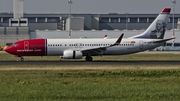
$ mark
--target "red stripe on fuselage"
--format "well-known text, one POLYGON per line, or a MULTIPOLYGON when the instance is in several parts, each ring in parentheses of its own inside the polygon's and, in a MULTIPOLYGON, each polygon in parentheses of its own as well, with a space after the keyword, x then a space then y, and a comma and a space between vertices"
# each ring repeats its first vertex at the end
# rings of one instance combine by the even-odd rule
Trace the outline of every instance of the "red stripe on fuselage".
POLYGON ((9 53, 14 54, 12 55, 23 56, 45 56, 46 54, 46 39, 34 39, 30 40, 24 40, 13 43, 17 45, 18 46, 12 46, 8 47, 9 49, 9 53))

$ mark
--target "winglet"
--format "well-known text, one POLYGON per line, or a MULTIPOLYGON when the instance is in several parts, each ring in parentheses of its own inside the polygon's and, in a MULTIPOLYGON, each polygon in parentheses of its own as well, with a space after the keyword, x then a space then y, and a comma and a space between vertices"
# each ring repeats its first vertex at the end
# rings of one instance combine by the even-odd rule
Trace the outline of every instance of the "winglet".
POLYGON ((107 35, 106 36, 105 34, 104 39, 107 39, 107 35))
POLYGON ((114 44, 115 45, 121 44, 120 43, 124 35, 124 33, 123 33, 114 44))

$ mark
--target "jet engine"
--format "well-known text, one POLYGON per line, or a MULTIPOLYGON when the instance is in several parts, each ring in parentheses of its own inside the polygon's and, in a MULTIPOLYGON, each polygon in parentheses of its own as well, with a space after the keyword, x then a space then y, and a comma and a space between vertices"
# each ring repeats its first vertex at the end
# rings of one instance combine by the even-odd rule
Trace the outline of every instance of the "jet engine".
POLYGON ((63 57, 61 58, 68 59, 81 59, 83 56, 82 52, 80 51, 69 50, 65 50, 63 53, 63 57))

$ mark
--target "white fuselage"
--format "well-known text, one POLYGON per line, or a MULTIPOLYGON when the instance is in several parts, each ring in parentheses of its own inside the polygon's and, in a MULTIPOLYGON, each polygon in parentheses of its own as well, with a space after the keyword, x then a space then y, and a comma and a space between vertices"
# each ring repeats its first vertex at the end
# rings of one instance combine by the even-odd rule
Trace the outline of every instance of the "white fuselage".
MULTIPOLYGON (((107 46, 113 44, 118 39, 47 39, 47 56, 63 55, 63 52, 66 50, 76 50, 81 51, 81 49, 87 48, 102 47, 107 46)), ((107 48, 102 54, 103 55, 118 55, 134 53, 143 51, 153 49, 164 44, 164 42, 158 43, 153 43, 153 41, 159 40, 157 39, 129 39, 123 38, 120 44, 112 47, 107 48)), ((92 53, 91 55, 93 55, 92 53)))

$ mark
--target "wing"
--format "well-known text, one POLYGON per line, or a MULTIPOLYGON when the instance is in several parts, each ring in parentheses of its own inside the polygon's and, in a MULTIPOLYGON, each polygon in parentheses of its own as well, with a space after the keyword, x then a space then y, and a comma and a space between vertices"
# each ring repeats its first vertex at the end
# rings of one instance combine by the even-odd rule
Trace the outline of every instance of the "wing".
POLYGON ((107 48, 115 46, 120 44, 121 41, 124 35, 123 33, 117 40, 114 44, 106 46, 97 47, 89 48, 85 48, 81 49, 81 52, 84 54, 98 54, 96 55, 100 54, 101 55, 107 48))

